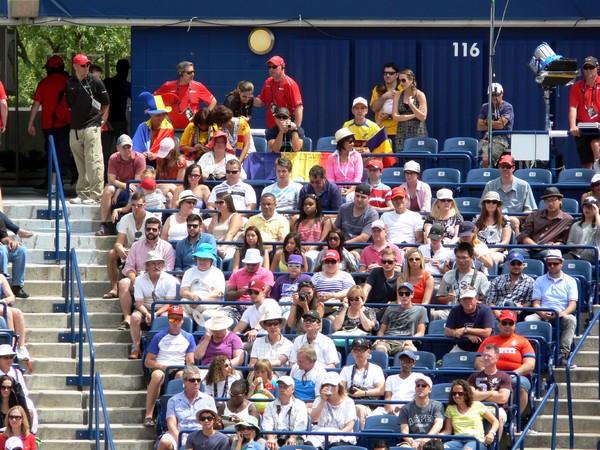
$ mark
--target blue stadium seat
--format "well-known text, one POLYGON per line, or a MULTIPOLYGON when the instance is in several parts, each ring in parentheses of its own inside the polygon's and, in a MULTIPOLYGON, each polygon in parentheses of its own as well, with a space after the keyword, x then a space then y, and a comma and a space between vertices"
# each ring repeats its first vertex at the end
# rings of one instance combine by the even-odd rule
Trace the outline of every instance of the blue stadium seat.
POLYGON ((436 361, 442 358, 444 354, 448 353, 453 346, 453 342, 445 337, 445 329, 446 319, 437 319, 429 322, 426 333, 426 336, 431 337, 429 336, 439 337, 440 341, 428 340, 423 342, 421 349, 432 353, 435 355, 436 361))
MULTIPOLYGON (((369 363, 370 362, 379 366, 384 370, 387 370, 389 367, 389 359, 387 353, 381 351, 375 350, 371 350, 371 354, 369 359, 369 363)), ((351 365, 355 363, 354 357, 353 357, 352 353, 348 353, 347 356, 345 365, 351 365)))
POLYGON ((592 169, 575 168, 571 169, 563 169, 559 174, 557 184, 581 184, 589 186, 591 182, 591 179, 596 172, 592 169))
MULTIPOLYGON (((544 274, 545 272, 545 266, 543 262, 538 260, 530 259, 524 259, 525 265, 523 273, 532 277, 535 278, 544 274)), ((501 274, 505 274, 509 272, 508 263, 503 263, 501 267, 501 274)))
MULTIPOLYGON (((579 202, 575 199, 564 197, 562 200, 561 210, 569 214, 579 214, 579 202)), ((537 206, 539 210, 545 209, 545 201, 541 199, 537 206)))
MULTIPOLYGON (((416 351, 412 353, 414 353, 416 358, 415 365, 413 369, 414 371, 425 370, 436 370, 436 358, 434 354, 430 352, 426 351, 416 351)), ((400 367, 400 352, 395 356, 393 365, 396 367, 400 367)))
POLYGON ((464 216, 470 216, 469 219, 476 215, 480 213, 481 210, 480 205, 480 198, 474 197, 458 197, 454 199, 458 206, 460 212, 464 216))
POLYGON ((466 180, 467 183, 480 183, 484 184, 490 181, 499 177, 500 173, 499 169, 493 168, 474 168, 467 173, 466 180))
POLYGON ((384 169, 381 178, 381 182, 390 186, 405 183, 404 169, 397 167, 389 167, 384 169))
POLYGON ((444 403, 448 403, 449 396, 451 389, 451 383, 437 383, 433 385, 432 390, 430 395, 430 399, 439 401, 444 403))
POLYGON ((375 442, 380 439, 386 440, 390 446, 391 446, 397 443, 397 438, 393 435, 400 433, 400 427, 398 423, 398 419, 396 415, 383 414, 385 415, 371 416, 367 417, 362 431, 375 432, 381 432, 381 436, 373 437, 375 436, 369 437, 363 436, 360 440, 361 445, 368 448, 372 448, 375 442))
POLYGON ((431 169, 427 169, 422 172, 422 181, 427 183, 431 185, 445 186, 448 184, 457 184, 461 182, 461 174, 459 170, 454 168, 433 168, 431 169))
POLYGON ((451 369, 468 370, 473 371, 475 359, 477 355, 477 352, 453 352, 445 355, 442 359, 442 364, 441 369, 451 369))
POLYGON ((404 140, 403 151, 409 151, 407 152, 418 151, 426 151, 430 153, 438 153, 438 140, 434 138, 428 137, 416 137, 414 138, 408 138, 404 140))
POLYGON ((268 143, 266 139, 266 138, 259 136, 253 136, 254 144, 257 153, 258 152, 263 153, 267 153, 268 151, 268 143))
MULTIPOLYGON (((579 292, 580 296, 579 306, 581 307, 585 305, 591 317, 593 316, 592 312, 592 308, 594 300, 594 291, 596 283, 594 280, 592 264, 588 261, 584 260, 565 260, 563 266, 563 272, 579 280, 581 284, 581 290, 584 292, 579 292)), ((579 333, 579 319, 577 332, 579 333)))
POLYGON ((525 169, 521 169, 515 170, 513 175, 518 178, 528 182, 531 185, 541 184, 546 186, 552 184, 552 172, 547 169, 539 168, 527 168, 525 169))
POLYGON ((474 159, 477 159, 479 156, 479 143, 477 139, 469 137, 455 137, 453 138, 449 138, 445 140, 444 145, 442 152, 466 152, 471 154, 474 159))
POLYGON ((313 143, 311 138, 306 136, 305 136, 303 140, 302 152, 303 151, 312 151, 312 145, 313 143))
POLYGON ((333 136, 325 136, 327 137, 322 137, 318 139, 316 147, 314 150, 317 151, 332 152, 336 150, 336 146, 335 137, 333 136))

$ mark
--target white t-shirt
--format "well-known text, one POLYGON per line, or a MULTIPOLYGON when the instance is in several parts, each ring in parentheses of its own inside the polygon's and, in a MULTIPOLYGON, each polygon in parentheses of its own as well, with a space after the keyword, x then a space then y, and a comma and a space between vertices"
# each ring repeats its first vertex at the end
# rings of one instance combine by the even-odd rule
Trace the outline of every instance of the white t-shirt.
POLYGON ((225 182, 221 183, 214 187, 208 199, 208 203, 215 203, 217 194, 224 192, 229 193, 232 197, 236 210, 247 210, 250 203, 256 204, 257 201, 255 192, 253 187, 239 180, 235 185, 229 185, 225 182))
MULTIPOLYGON (((329 403, 325 404, 323 408, 317 424, 313 429, 313 431, 326 428, 329 432, 330 429, 340 430, 348 423, 353 420, 356 421, 357 417, 355 405, 354 401, 350 397, 346 397, 340 405, 334 406, 329 403)), ((356 438, 352 436, 341 436, 333 439, 334 442, 341 440, 355 444, 356 442, 356 438)), ((318 396, 312 406, 313 410, 321 403, 321 397, 318 396)), ((315 443, 312 435, 310 441, 315 443)))
POLYGON ((431 246, 428 244, 423 244, 418 247, 418 249, 423 255, 426 260, 429 259, 425 264, 425 270, 434 275, 442 275, 442 273, 438 267, 444 267, 446 260, 453 259, 454 255, 452 250, 443 246, 437 251, 436 251, 432 257, 431 250, 431 246), (431 263, 432 259, 439 262, 439 266, 435 266, 431 263))
MULTIPOLYGON (((281 308, 277 302, 273 299, 268 298, 263 301, 259 308, 254 305, 245 310, 240 320, 248 324, 250 328, 256 327, 260 319, 267 310, 271 311, 275 311, 279 314, 281 314, 281 308)), ((266 334, 266 331, 261 329, 259 335, 266 334)))
POLYGON ((137 240, 145 238, 145 224, 146 220, 150 217, 154 217, 155 216, 151 213, 147 211, 145 213, 145 217, 139 229, 136 229, 135 224, 135 220, 132 213, 128 213, 121 218, 117 224, 117 233, 125 233, 127 239, 125 247, 129 247, 137 240), (136 238, 136 232, 139 233, 136 238))
MULTIPOLYGON (((331 364, 336 364, 340 362, 333 340, 319 332, 314 340, 311 344, 317 355, 317 361, 324 366, 331 364)), ((290 362, 293 363, 297 362, 297 351, 303 346, 309 343, 305 334, 296 337, 290 357, 290 362)))
MULTIPOLYGON (((189 287, 192 294, 197 294, 202 300, 202 297, 207 295, 212 289, 218 289, 220 292, 225 293, 225 278, 223 272, 215 266, 211 266, 209 270, 205 271, 200 271, 197 267, 193 267, 187 270, 184 274, 181 284, 182 287, 189 287)), ((207 305, 207 309, 217 309, 219 305, 207 305)))
POLYGON ((409 210, 402 214, 399 214, 394 211, 385 212, 381 215, 381 219, 386 225, 387 240, 395 244, 408 243, 416 243, 416 233, 423 230, 423 220, 420 214, 409 210))
POLYGON ((391 400, 410 401, 414 400, 415 396, 415 380, 423 375, 422 374, 413 372, 405 379, 401 379, 398 374, 393 375, 388 377, 385 384, 385 392, 391 392, 392 394, 391 400))
POLYGON ((346 382, 347 389, 348 388, 353 385, 354 386, 369 389, 373 389, 377 384, 385 381, 385 377, 381 367, 373 363, 369 363, 366 369, 361 370, 357 369, 354 375, 354 380, 352 383, 351 378, 354 365, 346 366, 343 367, 340 374, 342 380, 346 382))
POLYGON ((263 190, 261 195, 268 193, 273 194, 276 199, 277 210, 296 210, 298 201, 299 193, 302 187, 302 184, 292 181, 284 188, 280 188, 277 183, 266 186, 263 190))

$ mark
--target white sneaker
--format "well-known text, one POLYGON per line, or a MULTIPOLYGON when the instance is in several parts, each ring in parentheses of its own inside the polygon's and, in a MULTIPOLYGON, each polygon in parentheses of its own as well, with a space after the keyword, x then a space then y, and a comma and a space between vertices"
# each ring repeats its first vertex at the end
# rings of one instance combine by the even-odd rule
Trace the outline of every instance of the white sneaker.
POLYGON ((30 360, 30 355, 25 345, 18 347, 16 352, 19 360, 30 360))
POLYGON ((70 200, 71 205, 72 204, 81 204, 85 201, 80 197, 76 197, 70 200))
POLYGON ((86 205, 95 205, 100 203, 100 200, 98 199, 89 198, 84 200, 83 201, 82 203, 86 205))

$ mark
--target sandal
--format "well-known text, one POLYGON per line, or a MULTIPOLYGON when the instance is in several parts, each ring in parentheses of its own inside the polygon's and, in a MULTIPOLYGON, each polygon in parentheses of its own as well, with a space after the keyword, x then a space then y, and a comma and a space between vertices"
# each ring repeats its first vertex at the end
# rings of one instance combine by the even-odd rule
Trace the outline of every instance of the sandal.
POLYGON ((140 360, 142 356, 140 351, 135 350, 133 351, 132 351, 128 357, 129 360, 140 360))
POLYGON ((152 417, 146 417, 143 422, 143 426, 147 428, 153 428, 157 425, 152 417))
POLYGON ((113 299, 118 298, 118 293, 112 290, 103 295, 102 299, 113 299))
POLYGON ((130 325, 127 321, 123 320, 118 327, 118 331, 119 330, 125 331, 130 329, 130 325))

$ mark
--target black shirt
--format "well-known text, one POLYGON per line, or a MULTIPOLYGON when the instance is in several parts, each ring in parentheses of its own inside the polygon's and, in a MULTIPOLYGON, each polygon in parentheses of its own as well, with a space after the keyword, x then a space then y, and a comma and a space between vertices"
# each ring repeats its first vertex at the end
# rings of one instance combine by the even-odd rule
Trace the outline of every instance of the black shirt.
POLYGON ((102 105, 109 105, 110 101, 109 96, 103 83, 100 79, 92 75, 88 74, 81 82, 76 76, 71 77, 67 82, 65 89, 67 105, 71 108, 71 129, 83 129, 94 126, 101 126, 102 116, 102 110, 98 108, 94 108, 92 104, 92 99, 94 99, 102 105))
POLYGON ((377 267, 371 271, 367 279, 366 283, 370 285, 371 289, 365 303, 385 303, 389 301, 396 302, 396 281, 400 273, 395 272, 394 276, 389 280, 384 276, 383 268, 377 267))
POLYGON ((243 116, 247 118, 251 117, 253 109, 253 98, 247 103, 243 105, 239 95, 235 92, 230 92, 226 97, 224 102, 224 106, 228 107, 233 113, 233 117, 238 117, 243 116))

